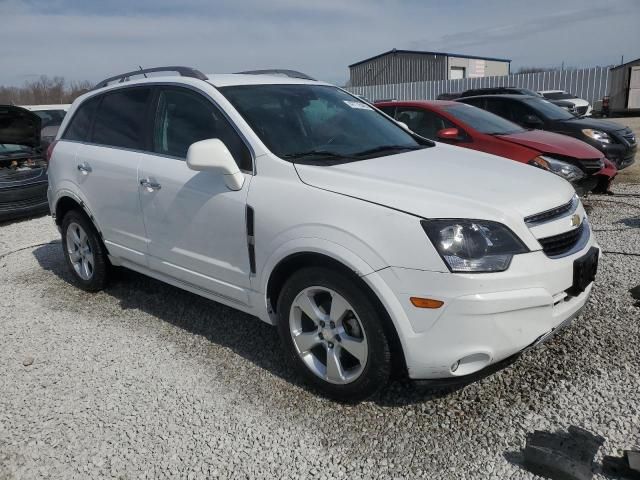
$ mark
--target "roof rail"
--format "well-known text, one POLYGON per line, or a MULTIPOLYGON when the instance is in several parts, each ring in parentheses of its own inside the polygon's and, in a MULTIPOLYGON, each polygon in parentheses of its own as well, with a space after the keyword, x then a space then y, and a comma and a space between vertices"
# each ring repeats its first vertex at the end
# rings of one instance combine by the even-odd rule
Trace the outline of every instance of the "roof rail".
POLYGON ((256 70, 237 72, 235 73, 241 74, 264 75, 284 75, 291 78, 296 78, 314 81, 316 81, 316 79, 308 75, 298 71, 286 69, 265 69, 263 70, 256 70))
POLYGON ((145 69, 141 69, 117 75, 103 80, 97 84, 94 88, 95 89, 101 88, 106 86, 110 83, 117 80, 120 83, 128 81, 130 77, 140 75, 146 75, 147 73, 162 72, 175 72, 184 77, 189 77, 207 81, 208 77, 198 70, 189 67, 177 66, 168 66, 166 67, 157 67, 145 69))

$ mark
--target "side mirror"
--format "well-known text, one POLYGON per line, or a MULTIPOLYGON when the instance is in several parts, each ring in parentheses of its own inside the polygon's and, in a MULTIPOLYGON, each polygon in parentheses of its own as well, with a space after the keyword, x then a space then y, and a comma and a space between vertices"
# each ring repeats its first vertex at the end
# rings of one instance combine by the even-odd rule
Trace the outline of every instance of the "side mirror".
POLYGON ((437 138, 441 140, 448 141, 458 141, 462 139, 460 132, 457 128, 445 128, 440 130, 436 134, 437 138))
POLYGON ((187 166, 191 169, 197 171, 208 171, 218 173, 223 176, 226 186, 231 190, 240 190, 244 183, 244 177, 231 154, 224 143, 218 139, 206 139, 192 144, 189 148, 187 154, 187 166))
POLYGON ((544 125, 543 124, 542 120, 536 116, 534 115, 529 114, 524 117, 523 121, 525 125, 531 128, 539 128, 544 125))

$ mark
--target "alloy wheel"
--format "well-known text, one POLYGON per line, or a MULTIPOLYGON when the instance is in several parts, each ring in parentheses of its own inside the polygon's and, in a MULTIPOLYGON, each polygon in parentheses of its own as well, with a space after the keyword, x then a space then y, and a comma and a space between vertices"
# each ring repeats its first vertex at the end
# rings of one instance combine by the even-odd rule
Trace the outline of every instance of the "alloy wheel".
POLYGON ((93 252, 90 245, 88 236, 84 229, 77 223, 73 222, 68 225, 66 236, 66 243, 69 259, 77 275, 84 280, 90 280, 93 276, 95 264, 93 252))
POLYGON ((296 351, 310 371, 323 380, 335 384, 346 384, 355 381, 362 373, 367 363, 368 349, 366 334, 361 322, 354 309, 345 298, 336 292, 325 287, 313 286, 305 289, 297 295, 291 306, 289 317, 289 329, 296 351))

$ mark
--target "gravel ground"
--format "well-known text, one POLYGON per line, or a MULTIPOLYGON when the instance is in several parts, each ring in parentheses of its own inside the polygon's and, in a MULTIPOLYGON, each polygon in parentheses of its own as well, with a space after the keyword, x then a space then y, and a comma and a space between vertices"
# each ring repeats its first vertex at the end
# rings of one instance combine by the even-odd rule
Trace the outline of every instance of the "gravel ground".
MULTIPOLYGON (((438 394, 398 381, 377 399, 352 406, 333 403, 305 389, 284 365, 275 330, 249 316, 131 272, 123 272, 107 291, 91 295, 70 286, 59 243, 47 244, 59 236, 48 217, 0 226, 0 479, 51 478, 370 478, 537 479, 518 464, 527 433, 537 429, 555 431, 575 424, 607 439, 597 456, 616 455, 640 442, 640 304, 628 291, 640 283, 640 257, 605 254, 588 308, 568 329, 501 372, 456 391, 438 394), (40 243, 46 244, 7 254, 16 249, 40 243)), ((586 203, 603 250, 640 254, 640 185, 616 186, 617 196, 593 196, 586 203)), ((597 472, 595 478, 609 478, 597 472)))

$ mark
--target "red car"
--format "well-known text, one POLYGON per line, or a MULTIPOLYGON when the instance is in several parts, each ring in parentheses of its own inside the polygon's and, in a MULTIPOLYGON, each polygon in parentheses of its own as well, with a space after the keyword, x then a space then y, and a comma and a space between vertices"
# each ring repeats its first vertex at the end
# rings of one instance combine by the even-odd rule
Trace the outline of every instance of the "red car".
POLYGON ((580 140, 550 132, 538 130, 526 130, 518 125, 487 111, 468 105, 451 101, 392 101, 390 102, 379 102, 374 105, 398 121, 404 123, 413 131, 423 137, 504 157, 548 170, 561 176, 573 184, 577 192, 582 195, 591 191, 604 193, 608 191, 611 182, 618 172, 615 165, 606 159, 600 151, 580 140))

